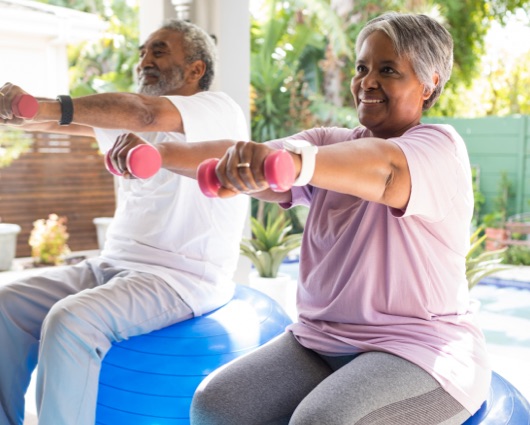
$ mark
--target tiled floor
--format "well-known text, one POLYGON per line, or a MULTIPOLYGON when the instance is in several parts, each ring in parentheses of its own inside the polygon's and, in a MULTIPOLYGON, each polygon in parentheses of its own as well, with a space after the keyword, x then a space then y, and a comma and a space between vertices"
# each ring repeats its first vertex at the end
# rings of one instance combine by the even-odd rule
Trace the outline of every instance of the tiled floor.
MULTIPOLYGON (((490 284, 481 284, 472 289, 471 295, 481 303, 479 318, 487 341, 492 363, 493 369, 514 385, 526 398, 530 400, 530 335, 530 267, 520 267, 500 273, 495 276, 500 279, 498 283, 508 282, 507 286, 497 286, 490 284)), ((34 395, 34 380, 32 380, 27 396, 27 409, 25 425, 37 425, 34 395)), ((0 285, 7 283, 23 274, 31 273, 26 271, 0 273, 0 285)), ((282 266, 282 271, 296 278, 297 274, 297 264, 293 263, 282 266)), ((291 316, 295 316, 294 297, 294 292, 290 297, 291 304, 286 308, 291 316)))

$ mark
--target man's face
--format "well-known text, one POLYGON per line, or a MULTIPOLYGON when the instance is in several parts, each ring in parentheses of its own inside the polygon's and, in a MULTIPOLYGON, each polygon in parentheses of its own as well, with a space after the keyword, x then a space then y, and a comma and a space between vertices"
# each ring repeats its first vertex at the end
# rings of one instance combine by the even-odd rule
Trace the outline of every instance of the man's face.
POLYGON ((186 66, 185 61, 185 53, 182 46, 182 37, 179 33, 169 30, 158 30, 149 36, 145 43, 140 48, 140 59, 137 67, 138 93, 159 96, 164 95, 179 94, 186 84, 185 75, 186 66))

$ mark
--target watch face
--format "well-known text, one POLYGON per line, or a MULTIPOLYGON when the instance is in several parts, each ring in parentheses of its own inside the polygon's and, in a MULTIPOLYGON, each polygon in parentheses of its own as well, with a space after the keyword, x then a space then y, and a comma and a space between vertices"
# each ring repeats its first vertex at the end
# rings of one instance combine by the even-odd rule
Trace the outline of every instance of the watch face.
POLYGON ((295 148, 300 148, 312 145, 307 141, 305 140, 293 139, 295 140, 287 140, 286 143, 292 147, 295 148))
POLYGON ((310 146, 312 146, 308 141, 299 139, 294 139, 290 140, 286 140, 284 143, 284 147, 288 150, 298 154, 300 154, 302 150, 302 148, 306 148, 310 146))

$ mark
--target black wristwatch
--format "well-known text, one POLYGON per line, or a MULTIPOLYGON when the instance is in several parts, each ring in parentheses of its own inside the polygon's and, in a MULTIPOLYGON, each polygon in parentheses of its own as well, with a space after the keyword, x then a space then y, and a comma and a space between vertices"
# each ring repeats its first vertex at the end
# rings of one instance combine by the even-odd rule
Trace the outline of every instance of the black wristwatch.
POLYGON ((55 99, 60 103, 61 109, 61 117, 59 121, 59 125, 64 126, 71 124, 73 120, 73 105, 72 98, 67 95, 60 95, 55 99))

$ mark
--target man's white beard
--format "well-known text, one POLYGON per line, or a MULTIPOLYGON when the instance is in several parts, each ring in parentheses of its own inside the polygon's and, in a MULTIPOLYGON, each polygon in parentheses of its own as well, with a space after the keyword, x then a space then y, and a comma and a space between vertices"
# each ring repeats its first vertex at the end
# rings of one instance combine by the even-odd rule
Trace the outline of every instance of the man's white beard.
POLYGON ((157 71, 151 73, 159 78, 155 84, 142 84, 140 79, 139 79, 137 92, 141 94, 156 96, 162 96, 180 88, 184 85, 184 79, 183 70, 180 68, 176 68, 168 74, 164 74, 157 71))

